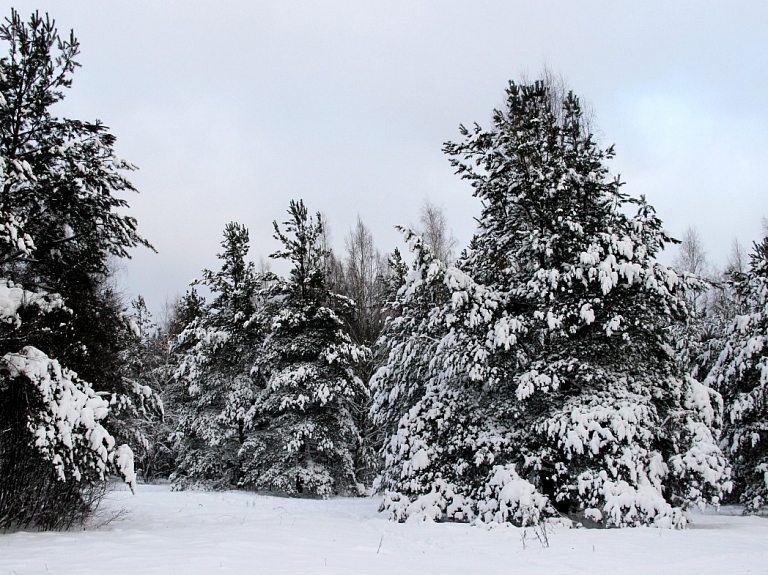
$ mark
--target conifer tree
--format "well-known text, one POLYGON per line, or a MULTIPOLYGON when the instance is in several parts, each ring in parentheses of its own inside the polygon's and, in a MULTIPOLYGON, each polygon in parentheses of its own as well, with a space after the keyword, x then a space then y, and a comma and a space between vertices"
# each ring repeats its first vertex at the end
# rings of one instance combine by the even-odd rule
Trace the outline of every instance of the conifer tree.
POLYGON ((246 228, 236 223, 230 223, 225 226, 222 252, 218 255, 222 268, 218 271, 204 270, 202 279, 195 283, 208 287, 213 297, 211 302, 200 307, 199 311, 191 308, 200 305, 194 291, 186 300, 188 311, 194 317, 179 336, 176 345, 183 350, 174 376, 184 387, 185 393, 179 414, 180 438, 176 483, 182 486, 201 484, 217 487, 236 486, 242 481, 244 465, 241 450, 247 438, 247 415, 254 398, 253 362, 262 340, 262 326, 253 320, 256 310, 257 295, 261 285, 252 262, 247 262, 249 235, 246 228))
POLYGON ((742 312, 733 319, 719 349, 719 354, 705 382, 722 393, 725 407, 725 420, 722 443, 733 464, 735 485, 734 496, 751 513, 768 504, 768 236, 754 246, 749 269, 745 272, 734 272, 731 277, 731 284, 742 312))
POLYGON ((136 233, 136 219, 117 211, 129 206, 120 193, 135 190, 123 173, 133 167, 113 154, 115 138, 101 123, 55 118, 50 108, 64 97, 63 91, 70 87, 80 45, 72 33, 62 38, 51 18, 34 13, 26 23, 13 9, 0 28, 0 38, 9 50, 0 60, 0 298, 4 312, 0 341, 0 529, 11 526, 66 527, 86 518, 98 502, 108 473, 117 472, 133 484, 133 456, 129 446, 115 444, 121 428, 114 415, 133 414, 141 398, 122 376, 123 356, 129 336, 121 302, 109 285, 110 257, 127 257, 129 248, 150 245, 136 233))
POLYGON ((284 247, 270 257, 288 260, 293 265, 288 280, 273 276, 261 293, 262 305, 256 316, 260 325, 268 326, 268 334, 257 357, 254 371, 259 383, 259 390, 248 416, 250 433, 244 449, 248 462, 243 484, 249 487, 296 495, 327 497, 333 493, 352 493, 358 488, 354 462, 360 439, 355 409, 364 404, 367 389, 355 372, 355 364, 366 359, 369 350, 352 343, 343 322, 332 309, 352 302, 328 290, 324 270, 325 251, 321 242, 323 221, 320 216, 310 217, 302 201, 291 201, 284 232, 275 221, 275 237, 284 247))
POLYGON ((424 394, 424 384, 428 380, 432 362, 442 338, 446 335, 448 329, 442 320, 435 321, 433 311, 441 308, 450 298, 450 290, 443 284, 445 265, 433 253, 420 235, 403 229, 416 258, 412 265, 413 272, 407 280, 405 266, 398 251, 393 254, 390 264, 399 278, 390 287, 391 302, 389 306, 386 330, 377 343, 377 347, 384 350, 383 366, 377 371, 372 380, 374 395, 371 411, 375 424, 388 436, 395 434, 400 420, 424 394))
POLYGON ((73 73, 78 66, 79 43, 71 31, 68 37, 61 37, 52 19, 33 13, 27 23, 13 10, 0 29, 0 38, 8 44, 8 54, 0 62, 0 154, 5 160, 7 170, 25 179, 25 185, 11 186, 9 179, 3 190, 3 206, 6 211, 18 215, 24 222, 24 231, 35 239, 35 255, 33 259, 16 247, 0 255, 0 267, 4 276, 27 287, 60 294, 73 314, 51 316, 50 337, 35 342, 93 383, 101 391, 126 392, 119 374, 122 365, 121 354, 127 343, 123 307, 109 286, 110 258, 128 257, 130 247, 150 245, 136 232, 137 220, 122 212, 128 205, 123 193, 136 191, 124 173, 136 168, 114 155, 115 138, 102 123, 54 117, 51 108, 64 98, 64 91, 71 86, 73 73))
POLYGON ((385 449, 384 487, 391 490, 384 504, 396 518, 417 516, 529 523, 557 509, 585 521, 617 526, 650 523, 677 527, 686 523, 681 510, 690 505, 717 502, 728 485, 728 468, 715 442, 719 424, 718 395, 678 370, 668 330, 688 314, 677 274, 654 261, 657 253, 669 239, 650 205, 621 192, 619 179, 611 177, 605 164, 614 151, 600 149, 584 127, 579 101, 572 93, 563 98, 559 113, 554 112, 549 88, 540 81, 530 85, 509 84, 505 109, 494 113, 492 130, 460 128, 465 140, 444 146, 459 174, 470 181, 482 205, 478 231, 456 267, 446 267, 426 254, 420 239, 411 242, 418 255, 407 286, 400 292, 401 306, 406 307, 427 281, 445 292, 413 322, 434 331, 408 330, 399 336, 400 350, 376 376, 378 407, 405 389, 415 394, 385 449), (412 345, 421 345, 435 339, 417 383, 406 381, 414 373, 397 370, 412 345), (636 216, 625 215, 634 204, 636 216))

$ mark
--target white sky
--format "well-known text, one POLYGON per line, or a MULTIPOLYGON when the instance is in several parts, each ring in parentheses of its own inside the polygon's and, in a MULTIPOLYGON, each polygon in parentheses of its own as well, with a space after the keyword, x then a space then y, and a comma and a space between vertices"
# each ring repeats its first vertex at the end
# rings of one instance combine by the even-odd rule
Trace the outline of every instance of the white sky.
POLYGON ((276 250, 270 222, 283 219, 289 200, 303 198, 311 210, 327 214, 338 250, 359 212, 383 252, 402 244, 393 225, 414 223, 424 197, 444 206, 461 247, 469 241, 479 208, 468 184, 455 176, 441 150, 444 141, 458 138, 459 123, 488 125, 492 109, 501 105, 505 84, 525 72, 535 77, 545 64, 565 76, 575 92, 592 103, 604 144, 616 144, 617 156, 612 165, 633 195, 645 194, 672 233, 680 237, 688 226, 697 226, 712 262, 723 264, 734 236, 747 245, 759 237, 761 216, 768 215, 768 191, 764 175, 768 157, 768 2, 646 2, 400 1, 108 1, 26 0, 13 2, 24 18, 35 8, 51 13, 63 32, 73 28, 82 45, 81 64, 60 114, 85 120, 101 119, 118 138, 117 153, 140 167, 131 177, 141 194, 128 199, 142 232, 161 253, 137 250, 121 280, 130 295, 143 294, 156 312, 166 298, 182 293, 203 267, 214 267, 224 224, 234 219, 250 227, 253 259, 276 250))

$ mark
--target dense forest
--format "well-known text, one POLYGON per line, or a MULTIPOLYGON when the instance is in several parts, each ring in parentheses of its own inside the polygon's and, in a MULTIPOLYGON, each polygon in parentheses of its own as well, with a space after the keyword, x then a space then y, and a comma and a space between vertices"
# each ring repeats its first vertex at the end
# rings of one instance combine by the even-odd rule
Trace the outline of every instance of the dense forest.
POLYGON ((14 11, 0 28, 5 51, 0 66, 0 528, 62 529, 80 523, 93 512, 115 476, 127 483, 169 481, 177 489, 239 489, 301 497, 382 495, 381 510, 397 521, 409 519, 533 525, 552 520, 575 521, 588 526, 685 526, 688 508, 734 501, 753 513, 768 504, 768 230, 748 250, 736 242, 723 270, 707 261, 701 237, 692 226, 679 240, 670 236, 647 199, 628 195, 608 168, 614 148, 601 146, 579 98, 548 72, 536 81, 510 82, 489 127, 460 126, 457 141, 444 143, 443 152, 482 206, 472 240, 460 250, 440 206, 424 202, 417 229, 399 227, 411 254, 379 251, 367 226, 359 218, 345 239, 345 250, 332 250, 326 218, 299 200, 286 201, 286 215, 275 214, 274 237, 281 247, 269 258, 286 261, 289 272, 282 276, 249 260, 249 230, 235 221, 224 227, 216 269, 203 271, 159 321, 152 317, 141 295, 129 303, 114 283, 114 263, 137 249, 154 249, 127 210, 132 165, 114 155, 115 136, 101 123, 55 117, 51 108, 64 98, 78 64, 79 45, 73 33, 62 37, 50 17, 33 14, 27 21, 14 11), (664 248, 678 254, 670 267, 658 262, 664 248))

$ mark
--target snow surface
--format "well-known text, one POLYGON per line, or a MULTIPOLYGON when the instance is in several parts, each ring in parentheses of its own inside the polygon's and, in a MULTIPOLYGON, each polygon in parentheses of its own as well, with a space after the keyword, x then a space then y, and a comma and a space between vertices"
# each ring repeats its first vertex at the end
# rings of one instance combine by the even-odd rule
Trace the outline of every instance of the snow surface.
POLYGON ((167 486, 139 485, 135 497, 126 490, 112 491, 95 521, 96 526, 86 531, 0 534, 0 575, 57 574, 225 574, 439 574, 461 573, 570 574, 719 574, 765 573, 768 562, 768 518, 740 516, 738 509, 729 507, 693 516, 693 526, 681 531, 644 527, 640 528, 599 530, 551 528, 548 548, 541 547, 532 530, 512 527, 488 530, 463 524, 393 523, 377 512, 380 498, 313 500, 288 499, 237 492, 171 492, 167 486))

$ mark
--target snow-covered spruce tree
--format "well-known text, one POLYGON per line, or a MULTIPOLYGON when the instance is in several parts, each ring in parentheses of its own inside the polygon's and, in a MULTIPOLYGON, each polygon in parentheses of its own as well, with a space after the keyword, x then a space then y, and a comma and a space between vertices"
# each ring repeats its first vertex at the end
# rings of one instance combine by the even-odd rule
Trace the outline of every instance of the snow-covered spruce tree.
POLYGON ((165 351, 167 355, 168 378, 160 395, 163 403, 163 420, 157 423, 154 429, 156 440, 164 455, 161 461, 162 471, 155 469, 165 477, 175 477, 179 458, 185 453, 188 445, 184 427, 180 422, 189 412, 191 399, 186 380, 175 376, 177 369, 186 355, 197 343, 193 337, 181 343, 178 337, 202 315, 206 302, 193 286, 182 296, 168 306, 167 316, 162 329, 166 344, 165 351), (166 447, 168 451, 166 459, 164 454, 166 447))
MULTIPOLYGON (((649 204, 624 195, 604 164, 614 152, 600 149, 584 128, 578 98, 568 93, 556 114, 549 88, 540 82, 529 85, 509 84, 505 110, 494 112, 492 130, 460 128, 466 140, 444 146, 459 174, 470 180, 483 205, 478 232, 456 268, 420 264, 411 286, 431 277, 450 291, 446 301, 428 311, 429 324, 444 327, 422 382, 424 393, 401 420, 387 448, 384 487, 391 491, 384 503, 396 517, 421 516, 526 523, 556 509, 605 526, 622 526, 649 523, 679 527, 686 522, 680 510, 690 505, 717 502, 729 485, 727 464, 716 444, 719 396, 680 371, 674 359, 668 328, 685 318, 687 311, 677 275, 653 259, 669 239, 649 204), (625 215, 632 203, 638 207, 635 217, 625 215)), ((377 391, 382 397, 410 384, 389 375, 377 391)), ((405 302, 414 288, 407 286, 400 293, 405 302)), ((397 369, 392 360, 384 370, 397 369)))
POLYGON ((269 332, 258 355, 254 371, 260 388, 249 415, 248 436, 244 449, 247 466, 242 483, 247 487, 293 495, 326 497, 336 493, 353 493, 358 489, 354 461, 360 440, 355 409, 364 404, 367 389, 355 372, 355 364, 367 358, 368 349, 352 343, 344 324, 332 308, 342 305, 344 298, 328 290, 324 274, 322 245, 319 241, 323 224, 319 214, 312 219, 302 201, 291 201, 284 233, 275 221, 275 236, 284 247, 270 257, 287 259, 293 265, 288 279, 274 277, 262 292, 263 304, 257 315, 260 324, 268 326, 269 332))
POLYGON ((14 10, 0 27, 0 38, 8 47, 7 55, 0 59, 0 272, 5 310, 0 345, 3 366, 0 381, 0 408, 3 412, 0 437, 0 519, 3 527, 35 525, 41 528, 65 527, 84 518, 98 502, 105 474, 117 470, 132 483, 133 455, 128 447, 116 448, 111 433, 117 404, 132 400, 120 373, 120 354, 128 333, 122 310, 105 282, 109 274, 108 257, 126 257, 128 248, 149 244, 136 233, 136 220, 115 211, 128 205, 114 194, 133 188, 120 171, 131 166, 114 156, 114 138, 101 124, 54 118, 49 108, 63 98, 63 89, 70 87, 79 47, 73 35, 61 39, 52 20, 34 13, 26 24, 14 10), (39 305, 48 298, 58 305, 39 305))
POLYGON ((725 409, 725 419, 722 443, 724 451, 730 456, 734 471, 734 497, 744 505, 747 512, 753 512, 768 504, 768 237, 755 244, 749 269, 744 273, 733 273, 731 283, 743 313, 736 316, 729 327, 718 357, 705 382, 723 394, 725 409))
POLYGON ((182 487, 198 484, 219 488, 242 485, 245 464, 242 449, 247 437, 248 413, 254 399, 255 384, 252 369, 263 339, 261 325, 255 319, 257 296, 262 283, 252 264, 245 259, 249 250, 249 234, 245 227, 235 222, 225 226, 222 251, 218 256, 222 263, 219 271, 204 270, 202 279, 195 283, 208 287, 213 297, 212 302, 203 306, 179 336, 175 345, 183 350, 174 376, 186 391, 179 407, 179 440, 176 469, 174 476, 175 484, 182 487))

